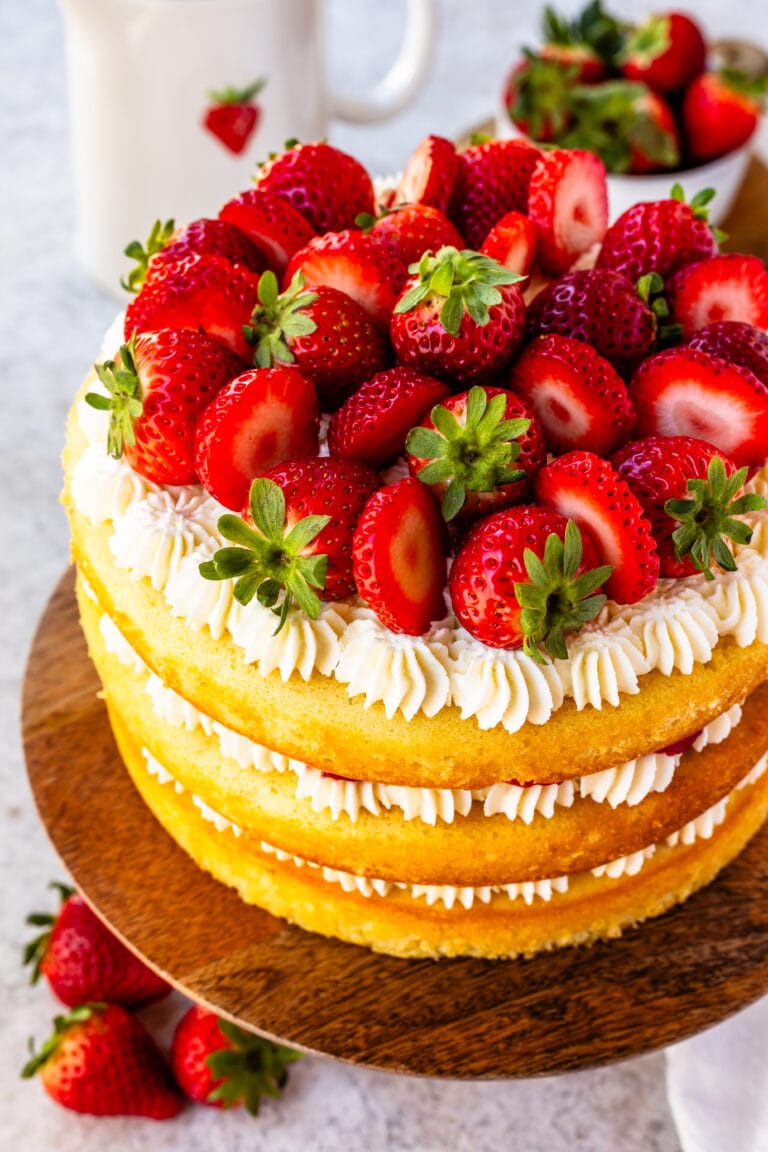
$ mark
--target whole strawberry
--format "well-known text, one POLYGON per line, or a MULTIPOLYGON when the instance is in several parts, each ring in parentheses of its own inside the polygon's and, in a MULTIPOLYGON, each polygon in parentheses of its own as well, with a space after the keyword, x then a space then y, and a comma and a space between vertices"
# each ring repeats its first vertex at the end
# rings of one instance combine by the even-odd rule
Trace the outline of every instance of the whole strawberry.
POLYGON ((701 571, 712 580, 711 564, 716 563, 725 571, 736 571, 736 563, 727 539, 739 544, 748 544, 753 533, 746 522, 734 518, 765 507, 766 501, 757 494, 741 494, 747 474, 746 466, 740 469, 722 452, 709 442, 687 436, 657 436, 628 443, 612 457, 611 463, 638 499, 651 525, 659 554, 661 576, 682 577, 701 571))
POLYGON ((475 385, 468 391, 451 396, 436 406, 408 435, 406 443, 410 471, 440 500, 444 519, 476 517, 497 508, 522 501, 529 489, 531 480, 545 460, 546 452, 541 426, 531 407, 519 397, 501 388, 475 385))
POLYGON ((753 81, 732 70, 724 70, 720 73, 705 72, 693 79, 685 92, 682 105, 682 120, 691 158, 697 161, 707 161, 745 145, 758 127, 768 85, 768 78, 753 81))
POLYGON ((597 269, 611 269, 622 274, 635 285, 642 275, 655 272, 665 280, 683 266, 717 255, 718 250, 718 235, 708 223, 708 205, 715 193, 710 189, 700 191, 687 204, 680 184, 674 184, 669 199, 636 204, 621 215, 611 226, 604 237, 596 263, 597 269))
POLYGON ((132 241, 124 250, 125 254, 137 263, 121 283, 126 290, 136 292, 162 266, 184 258, 191 254, 202 254, 219 256, 232 264, 241 264, 255 274, 260 274, 266 266, 266 259, 245 233, 235 226, 221 219, 200 218, 177 230, 172 219, 164 222, 156 220, 146 242, 132 241))
POLYGON ((203 125, 230 152, 238 156, 243 152, 257 128, 261 114, 261 109, 255 101, 265 83, 262 78, 243 88, 228 87, 207 93, 210 103, 204 114, 203 125))
POLYGON ((51 1098, 63 1106, 77 1112, 102 1116, 141 1116, 158 1120, 168 1119, 178 1114, 183 1105, 183 1101, 155 1044, 141 1023, 120 1006, 95 1003, 74 1008, 67 1016, 56 1016, 54 1033, 37 1054, 33 1055, 22 1071, 22 1078, 31 1078, 39 1071, 46 1091, 51 1098))
POLYGON ((36 913, 28 917, 27 924, 46 929, 28 944, 24 953, 24 962, 32 966, 31 982, 36 983, 42 974, 59 1000, 70 1007, 100 998, 114 1003, 130 1006, 162 998, 171 991, 170 986, 115 937, 78 894, 62 885, 56 885, 62 897, 62 903, 56 916, 36 913))
POLYGON ((192 1006, 179 1021, 172 1040, 170 1060, 174 1075, 183 1092, 193 1100, 211 1107, 227 1109, 244 1105, 252 1115, 258 1114, 262 1096, 278 1098, 287 1080, 287 1065, 300 1058, 300 1053, 251 1033, 198 1006, 192 1006))
POLYGON ((528 188, 533 171, 541 154, 537 148, 522 140, 492 140, 469 147, 459 154, 459 167, 452 200, 451 217, 470 248, 478 249, 494 224, 509 211, 527 212, 528 188))
POLYGON ((473 382, 491 378, 509 361, 521 339, 524 327, 524 302, 516 282, 521 278, 480 253, 446 247, 433 256, 424 254, 395 307, 390 330, 392 342, 401 361, 435 375, 460 382, 473 382))
POLYGON ((254 350, 253 357, 259 368, 293 363, 314 384, 321 410, 331 411, 339 407, 361 382, 389 366, 391 355, 387 340, 362 307, 347 294, 332 287, 320 286, 307 292, 301 273, 297 273, 289 287, 280 295, 274 273, 265 272, 259 283, 258 302, 245 333, 254 350))
POLYGON ((256 179, 256 189, 271 197, 281 197, 303 214, 315 230, 320 234, 352 228, 356 217, 361 213, 373 214, 375 207, 374 191, 370 177, 365 169, 355 158, 325 142, 321 141, 312 143, 293 143, 261 167, 256 179))
POLYGON ((263 255, 269 266, 278 276, 282 275, 292 254, 305 245, 317 234, 305 217, 287 201, 277 196, 271 196, 254 188, 248 188, 226 203, 219 212, 219 218, 235 226, 246 235, 263 255))
POLYGON ((437 208, 424 204, 400 204, 386 211, 376 219, 360 216, 357 221, 360 227, 367 229, 373 238, 386 244, 407 269, 410 264, 418 262, 426 251, 435 252, 444 246, 463 247, 463 239, 446 215, 437 208))
POLYGON ((245 366, 242 360, 214 339, 188 329, 162 329, 134 336, 120 348, 117 360, 96 365, 96 372, 107 393, 87 393, 86 400, 92 407, 110 412, 107 449, 116 458, 124 456, 133 469, 156 483, 177 485, 197 483, 194 439, 197 420, 222 387, 242 372, 245 366))
POLYGON ((605 595, 594 595, 610 574, 610 566, 597 566, 597 553, 589 536, 583 536, 575 524, 552 510, 531 505, 521 505, 493 513, 472 527, 457 554, 448 577, 452 605, 462 625, 479 641, 494 648, 523 648, 536 662, 545 662, 539 648, 542 643, 552 657, 567 659, 566 632, 578 632, 585 622, 596 617, 605 602, 605 595))
MULTIPOLYGON (((556 45, 549 50, 536 53, 526 50, 523 59, 517 62, 508 75, 504 89, 503 102, 510 119, 524 135, 541 144, 551 143, 565 131, 570 123, 569 94, 571 87, 579 80, 583 63, 589 65, 590 57, 589 50, 579 58, 572 52, 566 54, 556 45)), ((603 69, 598 60, 599 72, 603 69)))
POLYGON ((559 144, 565 149, 586 149, 597 154, 611 173, 640 173, 680 167, 680 140, 673 111, 664 98, 645 84, 619 79, 608 79, 596 85, 579 85, 569 91, 569 103, 572 122, 567 132, 560 137, 559 144))
POLYGON ((234 594, 239 603, 247 604, 256 596, 261 604, 273 609, 279 619, 276 631, 283 627, 294 600, 302 611, 314 620, 319 615, 320 599, 341 599, 355 593, 352 552, 353 534, 366 500, 380 486, 377 472, 354 461, 312 457, 275 466, 251 484, 247 519, 227 514, 218 519, 219 532, 236 546, 220 548, 209 561, 200 564, 200 575, 209 580, 235 579, 234 594))
POLYGON ((631 80, 645 82, 654 89, 666 93, 676 93, 703 70, 706 57, 706 44, 699 25, 686 14, 678 12, 666 12, 649 16, 632 30, 618 59, 623 75, 631 80))

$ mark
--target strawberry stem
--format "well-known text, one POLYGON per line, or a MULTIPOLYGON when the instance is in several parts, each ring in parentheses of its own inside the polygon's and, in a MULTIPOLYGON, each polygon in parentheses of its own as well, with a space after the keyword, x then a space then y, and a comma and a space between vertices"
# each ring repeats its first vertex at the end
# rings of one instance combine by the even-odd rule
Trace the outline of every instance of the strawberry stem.
POLYGON ((54 1018, 54 1032, 44 1043, 37 1053, 34 1049, 34 1041, 30 1038, 29 1045, 31 1057, 21 1070, 21 1078, 26 1079, 33 1077, 37 1072, 54 1054, 63 1036, 72 1026, 83 1023, 90 1019, 95 1012, 100 1012, 108 1006, 103 1003, 93 1002, 75 1007, 65 1015, 59 1015, 54 1018))
POLYGON ((250 103, 260 92, 266 84, 266 78, 259 78, 247 86, 240 88, 231 85, 219 90, 209 90, 207 94, 210 101, 216 105, 238 105, 250 103))
POLYGON ((490 321, 489 308, 502 302, 502 296, 497 286, 513 284, 525 278, 501 265, 498 261, 470 250, 459 251, 452 246, 444 246, 434 255, 426 251, 419 263, 409 266, 409 272, 418 274, 418 281, 396 304, 394 311, 398 315, 410 311, 430 296, 445 300, 440 309, 440 322, 447 333, 457 336, 465 311, 480 326, 485 326, 490 321))
POLYGON ((163 222, 158 218, 154 223, 147 239, 143 245, 138 239, 131 242, 124 248, 124 255, 136 261, 136 266, 129 271, 127 278, 121 278, 120 283, 125 290, 132 293, 137 293, 145 282, 152 257, 164 249, 170 240, 175 229, 175 222, 173 218, 163 222))
POLYGON ((316 322, 303 311, 317 300, 317 293, 304 291, 305 281, 301 271, 295 274, 289 286, 283 293, 279 293, 278 281, 273 271, 267 270, 261 275, 257 289, 259 302, 253 312, 250 325, 244 326, 243 330, 247 341, 255 346, 254 363, 259 367, 270 367, 277 363, 293 363, 295 358, 290 346, 291 341, 310 334, 316 330, 316 322))
POLYGON ((117 359, 94 365, 97 376, 108 391, 107 397, 100 393, 88 393, 85 397, 86 402, 96 409, 110 412, 107 446, 108 453, 115 458, 121 458, 125 445, 135 444, 134 421, 142 414, 143 408, 142 390, 135 364, 135 350, 136 332, 134 331, 128 343, 121 345, 117 359))
POLYGON ((213 1051, 204 1059, 212 1074, 220 1083, 213 1088, 207 1099, 209 1103, 221 1102, 225 1108, 236 1106, 242 1101, 251 1115, 258 1115, 262 1095, 278 1099, 287 1080, 287 1065, 301 1058, 301 1053, 248 1032, 228 1021, 218 1020, 218 1027, 231 1046, 213 1051))

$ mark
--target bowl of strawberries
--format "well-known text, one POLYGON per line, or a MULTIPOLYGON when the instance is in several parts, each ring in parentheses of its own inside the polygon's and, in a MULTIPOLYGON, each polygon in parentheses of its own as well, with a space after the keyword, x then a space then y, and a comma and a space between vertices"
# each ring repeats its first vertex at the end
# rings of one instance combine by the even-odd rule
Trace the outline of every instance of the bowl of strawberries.
POLYGON ((497 134, 502 137, 524 136, 543 146, 587 149, 599 155, 607 167, 611 219, 618 216, 634 203, 663 198, 674 183, 682 183, 688 196, 710 187, 718 193, 710 218, 716 224, 726 217, 744 177, 768 86, 768 56, 751 46, 733 41, 708 42, 700 25, 688 14, 676 11, 657 12, 632 25, 604 11, 600 0, 593 0, 576 18, 567 20, 546 7, 542 20, 542 45, 536 50, 524 49, 505 80, 497 113, 497 134))

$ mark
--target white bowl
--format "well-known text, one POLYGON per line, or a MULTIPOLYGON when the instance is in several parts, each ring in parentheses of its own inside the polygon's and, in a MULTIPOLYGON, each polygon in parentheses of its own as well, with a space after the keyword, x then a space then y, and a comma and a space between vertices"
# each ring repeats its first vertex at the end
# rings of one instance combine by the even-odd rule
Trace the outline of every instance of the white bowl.
MULTIPOLYGON (((673 184, 680 183, 688 201, 699 191, 706 188, 715 188, 716 195, 709 208, 709 222, 717 226, 726 218, 734 202, 745 176, 751 153, 751 140, 738 149, 691 169, 641 175, 608 175, 609 221, 613 221, 635 203, 652 201, 668 198, 673 184)), ((496 135, 501 138, 526 138, 508 117, 505 107, 501 104, 496 113, 496 135)))

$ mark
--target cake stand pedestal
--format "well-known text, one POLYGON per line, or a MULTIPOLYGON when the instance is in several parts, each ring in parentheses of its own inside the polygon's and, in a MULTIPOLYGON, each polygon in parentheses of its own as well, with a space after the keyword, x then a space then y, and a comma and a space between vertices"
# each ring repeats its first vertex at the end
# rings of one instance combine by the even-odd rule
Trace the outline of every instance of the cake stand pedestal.
POLYGON ((634 1056, 685 1038, 717 1022, 768 992, 768 825, 714 883, 681 906, 614 941, 555 952, 520 961, 398 960, 302 931, 240 901, 236 894, 201 872, 162 829, 139 798, 118 755, 78 621, 72 570, 63 575, 42 617, 30 652, 23 695, 23 735, 29 777, 39 813, 55 848, 83 896, 118 937, 186 995, 250 1029, 305 1050, 391 1071, 456 1078, 522 1077, 565 1072, 634 1056))

